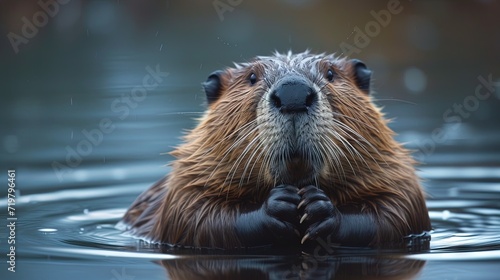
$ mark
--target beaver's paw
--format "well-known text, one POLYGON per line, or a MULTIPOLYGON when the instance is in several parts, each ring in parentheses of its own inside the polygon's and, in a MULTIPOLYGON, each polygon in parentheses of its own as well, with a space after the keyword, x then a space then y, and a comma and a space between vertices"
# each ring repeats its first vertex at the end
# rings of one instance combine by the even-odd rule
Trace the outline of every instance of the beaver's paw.
POLYGON ((327 236, 335 233, 338 227, 339 212, 324 192, 315 186, 311 185, 303 188, 298 192, 301 198, 298 208, 300 214, 301 212, 300 224, 305 230, 304 236, 302 238, 301 243, 303 244, 308 240, 315 240, 318 238, 326 238, 327 236))
POLYGON ((297 230, 299 225, 298 220, 299 216, 298 205, 300 201, 300 196, 298 193, 298 188, 290 185, 281 185, 272 189, 266 201, 263 206, 264 214, 268 217, 266 220, 266 226, 273 234, 276 238, 282 241, 298 240, 300 237, 300 232, 297 230))

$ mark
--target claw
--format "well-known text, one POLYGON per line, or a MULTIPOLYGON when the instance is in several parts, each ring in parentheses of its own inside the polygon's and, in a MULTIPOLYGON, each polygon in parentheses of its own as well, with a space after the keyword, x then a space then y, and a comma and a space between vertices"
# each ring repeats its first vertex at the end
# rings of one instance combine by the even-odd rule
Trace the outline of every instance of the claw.
POLYGON ((299 196, 300 195, 301 195, 305 193, 307 189, 307 187, 304 187, 302 188, 298 191, 299 196))
POLYGON ((297 209, 299 209, 306 203, 305 200, 303 200, 298 204, 297 209))
POLYGON ((311 185, 304 187, 299 190, 298 193, 300 195, 302 195, 307 191, 312 188, 317 189, 315 190, 320 190, 319 187, 311 185))
POLYGON ((308 216, 308 214, 306 213, 301 217, 300 222, 301 225, 305 219, 306 220, 308 216))
POLYGON ((294 231, 298 238, 299 236, 300 238, 300 233, 296 228, 294 231))
POLYGON ((305 235, 304 236, 301 241, 301 244, 305 244, 303 243, 308 240, 310 236, 310 234, 308 233, 305 235))

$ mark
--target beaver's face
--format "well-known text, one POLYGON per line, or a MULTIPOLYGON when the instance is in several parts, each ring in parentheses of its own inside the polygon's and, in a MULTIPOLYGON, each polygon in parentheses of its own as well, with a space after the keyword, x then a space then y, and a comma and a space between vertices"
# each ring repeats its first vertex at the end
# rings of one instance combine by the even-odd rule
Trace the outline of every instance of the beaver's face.
POLYGON ((372 105, 368 96, 371 72, 363 63, 357 60, 338 59, 332 56, 316 55, 303 53, 295 55, 277 55, 270 57, 259 57, 252 62, 238 65, 234 68, 213 73, 204 85, 210 107, 208 114, 227 119, 218 129, 215 124, 213 130, 223 129, 228 130, 220 141, 228 141, 220 151, 225 155, 229 149, 239 155, 222 157, 218 160, 234 160, 232 174, 242 172, 241 176, 258 176, 251 173, 256 170, 259 177, 275 184, 285 183, 297 185, 312 183, 325 176, 345 177, 346 172, 354 172, 353 165, 357 165, 364 160, 371 144, 365 139, 377 133, 370 126, 379 121, 380 116, 377 109, 372 105))

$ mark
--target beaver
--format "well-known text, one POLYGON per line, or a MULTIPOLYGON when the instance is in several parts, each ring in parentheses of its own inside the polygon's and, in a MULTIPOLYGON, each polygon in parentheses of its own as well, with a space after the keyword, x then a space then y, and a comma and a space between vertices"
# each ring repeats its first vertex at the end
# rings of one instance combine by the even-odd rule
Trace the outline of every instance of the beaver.
POLYGON ((373 102, 370 92, 371 71, 361 60, 307 52, 294 54, 288 53, 257 57, 251 61, 213 72, 203 84, 208 106, 198 125, 184 137, 184 142, 170 153, 176 158, 171 164, 171 173, 140 195, 130 207, 122 220, 129 232, 150 242, 192 248, 220 248, 224 249, 274 246, 299 248, 314 241, 344 247, 380 247, 404 244, 409 236, 426 236, 431 227, 423 191, 410 152, 394 139, 394 135, 381 111, 373 102))

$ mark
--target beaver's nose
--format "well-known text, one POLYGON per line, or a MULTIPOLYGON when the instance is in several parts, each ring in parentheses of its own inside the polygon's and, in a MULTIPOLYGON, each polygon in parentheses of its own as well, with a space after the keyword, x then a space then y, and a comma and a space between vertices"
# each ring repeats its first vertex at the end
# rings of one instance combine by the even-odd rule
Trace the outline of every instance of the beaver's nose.
POLYGON ((315 90, 308 85, 307 81, 299 77, 289 77, 282 80, 275 89, 271 92, 270 99, 271 105, 279 109, 283 113, 295 113, 304 112, 317 101, 317 94, 315 90))

